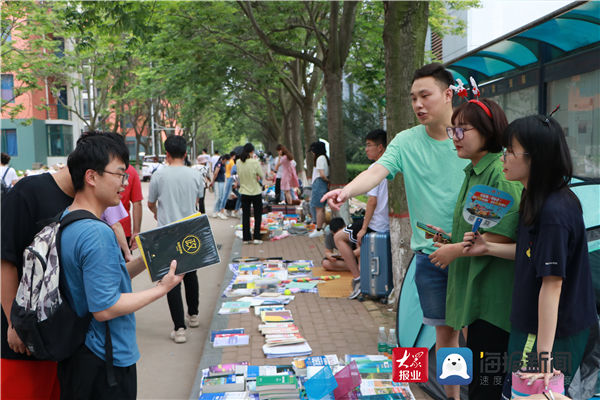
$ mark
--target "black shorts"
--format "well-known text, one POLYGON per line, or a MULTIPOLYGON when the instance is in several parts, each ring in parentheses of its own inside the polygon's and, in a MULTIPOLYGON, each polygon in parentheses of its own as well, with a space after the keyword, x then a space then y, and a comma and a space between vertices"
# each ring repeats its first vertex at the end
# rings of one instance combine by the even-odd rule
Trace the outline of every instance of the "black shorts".
MULTIPOLYGON (((362 229, 363 224, 363 220, 361 219, 349 225, 344 228, 344 232, 346 232, 347 233, 352 244, 356 245, 357 243, 357 236, 358 232, 362 229)), ((368 227, 367 228, 367 233, 368 233, 376 232, 368 227)))
POLYGON ((58 363, 57 373, 61 387, 61 400, 72 399, 92 399, 97 400, 128 399, 135 400, 137 393, 137 382, 136 365, 134 364, 128 367, 113 367, 117 385, 110 388, 107 382, 106 362, 93 353, 83 344, 71 357, 58 363))

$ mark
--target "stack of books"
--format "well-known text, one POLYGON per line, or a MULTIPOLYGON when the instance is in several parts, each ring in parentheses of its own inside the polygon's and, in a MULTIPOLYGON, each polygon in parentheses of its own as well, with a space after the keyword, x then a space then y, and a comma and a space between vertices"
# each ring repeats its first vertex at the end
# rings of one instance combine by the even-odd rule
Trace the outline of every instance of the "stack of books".
POLYGON ((292 366, 297 376, 303 377, 307 377, 307 367, 322 367, 328 365, 333 369, 341 364, 336 354, 333 354, 330 355, 293 358, 295 359, 292 362, 292 366))
POLYGON ((259 330, 265 337, 265 344, 263 347, 263 351, 267 358, 292 357, 312 354, 312 350, 293 322, 293 317, 291 311, 285 309, 281 310, 267 310, 261 311, 261 319, 263 324, 259 325, 259 330))
POLYGON ((260 400, 269 400, 273 399, 282 400, 296 400, 300 399, 299 389, 297 379, 295 376, 287 375, 279 375, 275 376, 258 376, 256 382, 256 386, 255 390, 259 395, 260 400))

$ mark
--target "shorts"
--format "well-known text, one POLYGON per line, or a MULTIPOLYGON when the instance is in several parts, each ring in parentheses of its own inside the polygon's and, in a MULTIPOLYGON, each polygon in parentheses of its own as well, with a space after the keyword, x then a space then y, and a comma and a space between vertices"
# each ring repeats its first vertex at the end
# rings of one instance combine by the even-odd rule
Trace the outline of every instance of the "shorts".
POLYGON ((312 184, 311 207, 321 208, 325 207, 326 202, 321 202, 320 200, 328 191, 328 184, 321 178, 317 178, 312 184))
MULTIPOLYGON (((347 233, 352 244, 356 245, 357 243, 357 236, 358 232, 362 229, 363 224, 363 220, 361 219, 345 227, 343 231, 347 233)), ((368 233, 376 232, 368 227, 367 228, 367 233, 368 233)))
POLYGON ((446 325, 445 319, 448 272, 447 268, 443 269, 436 266, 430 262, 427 254, 420 252, 415 252, 416 262, 415 281, 423 314, 423 322, 425 325, 438 326, 442 326, 446 325))

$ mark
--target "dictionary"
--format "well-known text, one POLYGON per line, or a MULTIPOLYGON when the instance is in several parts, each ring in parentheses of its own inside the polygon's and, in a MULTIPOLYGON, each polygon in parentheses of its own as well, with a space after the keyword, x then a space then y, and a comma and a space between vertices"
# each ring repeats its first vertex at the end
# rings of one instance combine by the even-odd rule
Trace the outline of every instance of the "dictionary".
POLYGON ((172 259, 177 261, 176 275, 178 275, 193 271, 197 269, 219 263, 220 259, 207 215, 197 213, 176 222, 140 233, 136 238, 143 260, 152 281, 158 281, 168 272, 172 259))

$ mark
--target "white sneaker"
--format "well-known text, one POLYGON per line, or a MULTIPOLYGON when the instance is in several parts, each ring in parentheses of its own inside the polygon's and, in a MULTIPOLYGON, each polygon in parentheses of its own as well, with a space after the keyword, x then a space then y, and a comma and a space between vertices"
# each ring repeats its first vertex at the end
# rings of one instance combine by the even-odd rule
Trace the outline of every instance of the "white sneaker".
POLYGON ((224 214, 219 212, 218 214, 217 212, 217 217, 223 220, 227 220, 229 218, 224 214))
POLYGON ((197 327, 200 325, 200 321, 198 313, 194 315, 188 315, 188 325, 193 328, 197 327))
POLYGON ((252 243, 256 245, 262 244, 264 242, 261 240, 254 239, 252 243))
POLYGON ((217 213, 214 212, 210 214, 210 217, 213 218, 217 218, 217 213))
POLYGON ((360 277, 356 278, 353 278, 352 283, 352 291, 348 299, 355 299, 359 297, 361 293, 360 281, 360 277))
POLYGON ((170 335, 171 338, 174 342, 179 344, 184 343, 187 341, 186 332, 185 328, 180 328, 176 331, 172 331, 170 335))
POLYGON ((316 230, 314 231, 308 235, 310 239, 311 238, 317 238, 323 236, 324 234, 323 230, 316 230))

